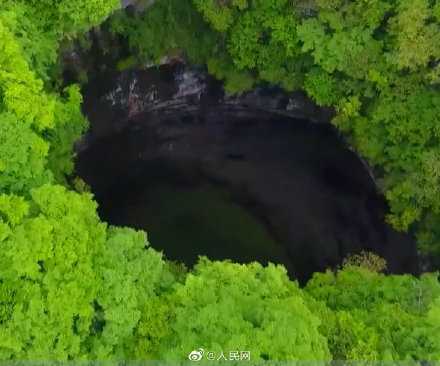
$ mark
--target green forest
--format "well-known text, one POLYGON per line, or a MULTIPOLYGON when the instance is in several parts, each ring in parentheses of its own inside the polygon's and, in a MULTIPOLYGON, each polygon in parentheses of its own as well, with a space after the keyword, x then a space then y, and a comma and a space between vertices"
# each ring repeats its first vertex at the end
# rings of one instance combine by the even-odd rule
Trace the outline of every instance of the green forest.
POLYGON ((414 233, 420 253, 440 257, 440 0, 159 0, 142 11, 127 12, 117 0, 1 0, 0 11, 0 360, 148 360, 187 361, 189 352, 199 348, 219 354, 237 350, 250 352, 252 361, 330 360, 391 361, 440 361, 440 288, 439 273, 393 275, 384 273, 385 263, 375 255, 365 253, 348 259, 338 268, 315 274, 304 287, 290 278, 282 265, 241 264, 202 257, 193 269, 169 260, 147 240, 148 233, 124 227, 114 227, 100 220, 93 195, 74 179, 74 144, 90 126, 82 111, 81 85, 63 85, 61 53, 77 41, 87 47, 88 31, 98 28, 127 43, 131 58, 119 61, 121 65, 157 62, 166 55, 182 55, 189 63, 206 67, 209 73, 223 82, 229 94, 243 93, 259 85, 277 85, 288 91, 303 90, 317 105, 335 109, 332 122, 373 169, 390 208, 386 219, 396 230, 414 233))

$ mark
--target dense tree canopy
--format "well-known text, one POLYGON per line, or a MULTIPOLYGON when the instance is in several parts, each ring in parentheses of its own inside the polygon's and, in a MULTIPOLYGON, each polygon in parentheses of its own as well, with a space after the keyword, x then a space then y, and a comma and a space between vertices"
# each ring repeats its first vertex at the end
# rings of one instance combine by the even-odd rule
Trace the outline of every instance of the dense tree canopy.
POLYGON ((0 199, 2 259, 0 263, 1 283, 1 295, 0 359, 44 359, 48 357, 59 360, 88 357, 102 359, 118 357, 129 358, 124 347, 141 317, 141 309, 150 303, 172 277, 159 253, 145 247, 147 243, 144 234, 130 229, 108 228, 100 222, 96 212, 96 205, 89 195, 70 192, 60 186, 45 185, 31 191, 31 200, 27 201, 16 195, 1 195, 0 199))
MULTIPOLYGON (((213 262, 203 257, 191 271, 168 260, 149 246, 145 233, 128 228, 109 227, 98 218, 92 194, 74 191, 66 179, 72 172, 73 142, 86 130, 87 122, 81 112, 82 97, 77 85, 61 90, 58 77, 60 47, 68 40, 101 23, 120 3, 115 0, 4 0, 0 6, 0 251, 0 360, 161 359, 183 361, 196 346, 215 352, 248 349, 253 360, 440 360, 440 287, 438 274, 388 276, 378 272, 384 264, 350 260, 340 271, 316 274, 303 290, 288 277, 282 266, 213 262)), ((263 0, 159 0, 151 10, 133 15, 116 14, 110 22, 111 30, 125 37, 139 61, 158 61, 163 55, 184 54, 191 62, 206 64, 231 93, 247 90, 259 82, 277 84, 288 90, 303 88, 319 105, 334 107, 338 113, 334 122, 352 141, 356 148, 376 167, 391 207, 390 221, 399 228, 417 227, 422 249, 440 252, 440 152, 439 148, 440 2, 424 0, 313 1, 263 0)))
POLYGON ((348 266, 336 274, 331 272, 316 274, 307 285, 306 290, 316 300, 324 302, 329 307, 322 311, 323 323, 323 333, 327 335, 330 349, 335 359, 388 360, 413 359, 438 360, 440 355, 438 331, 439 324, 435 319, 435 315, 438 311, 438 301, 440 294, 440 286, 437 275, 424 275, 418 281, 409 275, 387 276, 360 267, 348 266))
POLYGON ((326 360, 330 358, 326 340, 318 331, 319 319, 310 312, 296 283, 289 281, 284 269, 270 265, 264 269, 260 264, 243 265, 201 260, 192 273, 187 275, 185 283, 177 286, 173 295, 173 302, 171 328, 172 332, 162 345, 161 359, 181 359, 186 350, 194 348, 195 343, 215 352, 234 350, 246 350, 251 352, 253 359, 272 360, 308 360, 313 359, 326 360))

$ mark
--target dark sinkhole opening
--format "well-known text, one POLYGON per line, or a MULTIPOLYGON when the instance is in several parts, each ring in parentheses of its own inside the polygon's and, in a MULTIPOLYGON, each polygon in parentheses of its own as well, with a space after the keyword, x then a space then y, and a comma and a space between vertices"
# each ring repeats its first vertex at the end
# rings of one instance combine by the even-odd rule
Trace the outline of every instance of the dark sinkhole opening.
POLYGON ((318 108, 300 94, 287 94, 275 89, 263 89, 234 98, 223 95, 221 86, 203 72, 167 65, 160 68, 104 74, 90 82, 85 91, 85 111, 91 122, 90 131, 77 145, 76 173, 89 184, 98 204, 101 218, 111 224, 142 229, 147 232, 151 246, 164 252, 166 257, 192 266, 201 254, 219 260, 229 259, 241 263, 256 261, 265 264, 269 262, 283 264, 292 277, 304 282, 315 272, 338 266, 346 256, 365 250, 374 252, 386 258, 389 272, 417 273, 417 253, 414 241, 409 235, 398 233, 385 223, 386 207, 365 164, 349 149, 335 129, 329 123, 315 123, 325 118, 325 111, 318 108))

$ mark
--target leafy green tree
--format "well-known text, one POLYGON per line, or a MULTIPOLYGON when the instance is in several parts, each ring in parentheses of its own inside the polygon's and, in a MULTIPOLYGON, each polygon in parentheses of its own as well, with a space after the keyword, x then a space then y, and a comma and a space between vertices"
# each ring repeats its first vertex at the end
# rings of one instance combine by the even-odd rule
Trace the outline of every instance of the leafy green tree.
POLYGON ((440 59, 440 51, 437 46, 440 40, 440 29, 439 25, 430 21, 433 15, 429 0, 399 0, 397 9, 398 13, 390 20, 390 36, 395 37, 395 42, 394 51, 391 56, 391 62, 395 62, 399 69, 405 69, 416 70, 420 67, 426 67, 430 61, 436 60, 440 59))
POLYGON ((235 94, 250 90, 251 90, 256 82, 256 78, 248 71, 239 70, 232 64, 232 60, 228 57, 225 56, 225 59, 220 57, 208 59, 207 64, 208 72, 220 80, 224 80, 224 87, 226 91, 231 94, 235 94))
POLYGON ((2 200, 7 202, 19 201, 21 208, 18 216, 13 205, 1 205, 2 221, 3 227, 6 232, 2 237, 2 259, 0 263, 0 274, 2 290, 13 291, 14 295, 7 304, 2 303, 3 312, 9 315, 2 320, 0 330, 0 359, 45 359, 49 354, 51 358, 63 360, 72 357, 80 357, 82 344, 87 336, 94 316, 93 301, 96 297, 99 284, 94 268, 94 259, 103 249, 106 236, 105 225, 100 223, 95 212, 96 204, 87 196, 81 196, 71 193, 60 187, 44 186, 31 192, 32 201, 27 202, 16 196, 2 196, 2 200))
POLYGON ((49 75, 58 57, 58 39, 55 31, 46 27, 42 27, 38 22, 41 16, 36 9, 20 1, 5 1, 6 3, 0 9, 0 19, 14 35, 14 41, 20 45, 22 56, 31 69, 45 82, 49 82, 49 75))
POLYGON ((47 142, 34 132, 31 127, 20 121, 13 115, 9 113, 0 113, 0 191, 19 192, 27 192, 30 188, 38 186, 46 182, 51 181, 52 177, 51 172, 46 168, 46 164, 49 147, 47 142))
POLYGON ((75 143, 86 130, 88 126, 88 122, 81 112, 82 96, 79 89, 76 85, 68 87, 64 91, 64 96, 57 101, 54 111, 55 127, 46 133, 47 139, 50 145, 47 165, 50 170, 54 174, 56 182, 61 183, 65 183, 65 177, 69 176, 73 173, 74 165, 73 161, 74 155, 73 148, 75 143))
POLYGON ((329 74, 320 68, 313 68, 306 75, 304 83, 304 88, 307 93, 318 105, 323 106, 332 106, 338 103, 340 97, 342 93, 338 88, 338 81, 333 75, 329 74))
MULTIPOLYGON (((214 0, 192 0, 197 10, 202 13, 205 19, 212 25, 213 29, 219 32, 224 32, 228 30, 234 21, 234 8, 237 2, 236 0, 232 2, 233 7, 223 6, 220 1, 214 0)), ((248 2, 246 0, 242 3, 246 4, 248 2)))
POLYGON ((388 276, 360 267, 351 265, 336 273, 328 271, 322 274, 316 274, 306 287, 306 291, 317 301, 322 301, 328 307, 318 312, 324 319, 328 319, 320 329, 327 336, 333 359, 363 360, 435 360, 440 350, 437 336, 434 336, 438 325, 432 322, 437 306, 440 293, 440 284, 437 273, 424 275, 419 279, 409 275, 388 276))
POLYGON ((42 184, 52 182, 54 177, 57 182, 64 182, 64 177, 72 172, 73 143, 84 131, 87 125, 80 108, 82 99, 78 89, 74 87, 67 88, 65 98, 49 92, 44 82, 49 76, 49 69, 55 63, 57 56, 57 37, 52 29, 43 28, 36 16, 36 9, 25 2, 7 2, 0 10, 0 37, 3 49, 0 53, 0 116, 1 122, 0 149, 2 153, 0 160, 0 191, 28 194, 30 188, 37 187, 42 184))
MULTIPOLYGON (((132 359, 133 353, 134 334, 137 329, 141 319, 146 316, 148 311, 156 313, 164 300, 162 293, 168 291, 175 280, 169 265, 162 258, 161 254, 148 247, 144 232, 139 232, 126 228, 111 228, 107 233, 107 240, 104 250, 96 260, 97 272, 102 284, 98 291, 96 300, 102 310, 103 320, 105 324, 102 330, 95 329, 96 339, 92 339, 92 359, 132 359)), ((149 337, 145 343, 146 349, 153 348, 159 333, 170 325, 154 323, 147 326, 160 325, 164 328, 157 330, 153 329, 153 337, 149 337)), ((137 334, 142 333, 141 329, 137 334)))
POLYGON ((250 350, 253 360, 308 360, 313 359, 326 360, 330 358, 326 340, 318 331, 319 323, 317 317, 310 312, 296 283, 289 281, 285 269, 270 264, 266 269, 256 263, 245 265, 234 264, 226 262, 212 262, 202 258, 192 273, 188 274, 184 283, 176 286, 176 290, 171 300, 172 308, 171 328, 173 332, 161 342, 160 359, 181 360, 196 346, 218 353, 236 350, 250 350))
POLYGON ((18 196, 0 195, 0 236, 2 251, 0 266, 0 359, 53 359, 60 360, 89 358, 96 359, 129 359, 133 334, 141 315, 141 310, 153 302, 157 295, 174 280, 160 254, 149 248, 144 233, 129 229, 113 228, 109 229, 99 219, 96 213, 96 204, 88 193, 80 195, 59 186, 46 185, 31 191, 32 200, 26 201, 18 196))
POLYGON ((148 61, 159 62, 162 57, 171 55, 178 56, 182 54, 188 58, 190 62, 197 64, 204 64, 211 55, 215 54, 215 50, 220 41, 218 36, 205 24, 201 16, 191 5, 191 0, 163 0, 158 2, 145 13, 130 15, 120 12, 110 20, 110 27, 113 32, 127 38, 130 47, 139 58, 141 63, 148 61))
POLYGON ((79 32, 83 32, 94 26, 99 25, 111 12, 120 7, 120 0, 76 0, 72 1, 64 0, 19 0, 20 2, 30 6, 31 9, 35 9, 37 17, 36 21, 56 31, 61 36, 73 35, 79 32))
POLYGON ((0 54, 0 64, 3 70, 0 74, 1 106, 3 110, 7 110, 15 114, 23 123, 33 127, 38 131, 53 127, 54 123, 53 111, 55 102, 54 97, 46 94, 43 89, 43 82, 37 78, 30 68, 23 51, 22 45, 17 40, 12 30, 8 27, 7 22, 0 17, 0 37, 2 45, 2 51, 0 54))
POLYGON ((307 64, 307 59, 302 58, 300 45, 296 30, 299 17, 298 13, 290 1, 282 0, 272 0, 270 1, 247 1, 233 2, 229 5, 216 5, 220 10, 214 15, 210 17, 210 3, 201 3, 196 1, 196 5, 213 24, 217 24, 215 16, 219 16, 224 12, 230 11, 232 15, 227 28, 226 39, 227 51, 231 57, 234 65, 239 70, 256 71, 260 79, 280 85, 289 90, 299 88, 302 84, 304 64, 307 64))
POLYGON ((62 40, 67 39, 98 25, 112 12, 120 6, 120 0, 76 0, 72 1, 62 0, 4 0, 0 8, 0 21, 4 22, 15 36, 15 40, 21 47, 26 62, 31 65, 34 72, 46 82, 50 81, 51 75, 58 60, 59 46, 62 40))

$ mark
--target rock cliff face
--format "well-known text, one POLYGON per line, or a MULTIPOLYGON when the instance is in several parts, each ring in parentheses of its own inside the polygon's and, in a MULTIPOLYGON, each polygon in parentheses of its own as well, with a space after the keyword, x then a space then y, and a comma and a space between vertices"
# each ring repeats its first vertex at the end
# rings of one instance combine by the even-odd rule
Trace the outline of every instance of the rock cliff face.
POLYGON ((125 127, 133 117, 143 113, 151 113, 158 112, 169 115, 186 112, 202 114, 213 108, 221 108, 226 112, 231 109, 232 114, 244 117, 255 112, 265 114, 273 114, 298 119, 305 119, 311 122, 320 123, 328 123, 333 115, 333 110, 317 107, 303 92, 286 93, 278 88, 258 88, 251 92, 242 94, 238 96, 229 96, 224 94, 221 84, 199 69, 186 68, 179 60, 167 60, 160 68, 153 67, 142 70, 130 70, 119 73, 109 72, 101 76, 99 80, 95 80, 86 88, 85 105, 86 111, 91 115, 94 122, 92 128, 95 135, 108 134, 125 127), (104 120, 93 119, 93 115, 105 110, 112 113, 104 120))
MULTIPOLYGON (((204 186, 208 182, 232 191, 233 201, 256 216, 282 248, 277 254, 263 258, 251 252, 246 256, 237 256, 232 249, 210 248, 207 242, 202 250, 197 246, 185 248, 189 264, 193 263, 199 254, 242 261, 267 260, 283 263, 294 277, 304 280, 314 272, 339 264, 344 256, 363 250, 372 250, 386 258, 392 272, 417 272, 417 253, 412 238, 394 231, 384 223, 385 204, 377 192, 368 171, 355 154, 346 147, 328 121, 332 111, 319 109, 301 94, 285 94, 276 89, 262 89, 237 97, 224 96, 220 85, 202 72, 175 64, 152 69, 103 75, 85 90, 85 111, 91 122, 91 131, 78 145, 77 171, 91 186, 99 203, 102 217, 112 223, 149 229, 149 217, 143 208, 150 204, 146 194, 153 186, 172 185, 184 193, 204 186), (133 211, 137 216, 133 223, 133 211)), ((174 250, 180 243, 167 243, 165 254, 172 259, 181 259, 174 250)), ((159 241, 151 245, 161 248, 159 241)))

